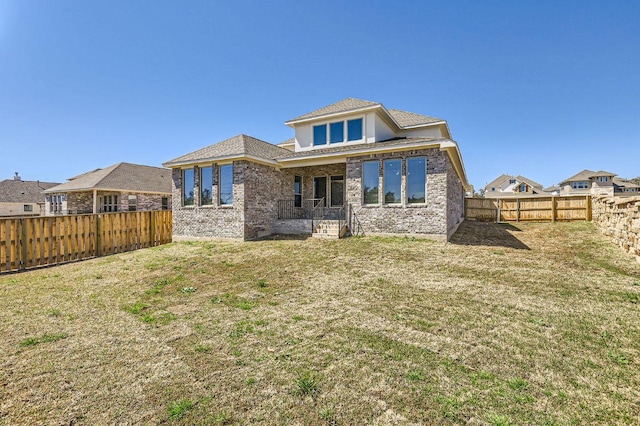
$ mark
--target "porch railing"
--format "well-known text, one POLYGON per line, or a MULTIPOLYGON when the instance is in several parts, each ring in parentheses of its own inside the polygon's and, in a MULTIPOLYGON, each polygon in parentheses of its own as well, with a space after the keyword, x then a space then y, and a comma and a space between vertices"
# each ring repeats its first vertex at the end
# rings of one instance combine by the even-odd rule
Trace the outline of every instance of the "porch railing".
POLYGON ((278 219, 318 219, 322 217, 317 215, 324 215, 324 198, 313 199, 307 199, 301 200, 300 206, 296 206, 295 200, 278 200, 277 205, 277 211, 278 219))

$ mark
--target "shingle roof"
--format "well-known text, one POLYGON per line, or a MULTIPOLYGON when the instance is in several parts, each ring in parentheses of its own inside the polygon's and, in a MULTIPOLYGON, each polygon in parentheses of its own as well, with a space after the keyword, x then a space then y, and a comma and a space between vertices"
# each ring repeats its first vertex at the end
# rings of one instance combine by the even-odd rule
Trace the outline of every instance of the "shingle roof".
POLYGON ((0 202, 23 203, 36 203, 45 201, 45 197, 41 192, 58 184, 58 183, 16 180, 12 179, 6 180, 0 181, 0 202))
POLYGON ((586 181, 596 172, 590 171, 592 170, 585 169, 577 174, 564 180, 559 184, 561 185, 567 182, 582 181, 586 181))
POLYGON ((122 190, 140 192, 171 193, 171 171, 167 169, 163 168, 121 162, 108 167, 91 171, 72 178, 67 182, 53 187, 44 192, 46 193, 63 192, 97 189, 107 189, 122 190))
POLYGON ((621 187, 630 188, 640 188, 640 185, 634 183, 629 180, 621 178, 615 177, 613 179, 613 183, 621 187))
POLYGON ((615 175, 617 174, 606 171, 601 170, 596 172, 595 172, 589 177, 606 176, 617 176, 615 175))
POLYGON ((290 151, 272 144, 243 134, 241 134, 187 154, 164 163, 163 165, 167 166, 192 163, 204 161, 214 160, 226 157, 241 156, 248 155, 268 160, 272 160, 278 156, 290 151))
POLYGON ((371 143, 349 145, 345 145, 337 147, 332 147, 295 152, 288 151, 276 159, 281 160, 292 158, 303 158, 309 156, 315 157, 316 156, 331 154, 343 152, 360 151, 367 151, 375 148, 401 146, 409 144, 416 144, 426 142, 445 140, 446 138, 425 137, 421 138, 396 138, 388 140, 371 143))
POLYGON ((515 178, 515 179, 520 182, 524 182, 537 189, 542 189, 543 187, 543 185, 536 182, 532 180, 521 175, 520 175, 515 178))
POLYGON ((319 117, 330 114, 350 111, 368 107, 380 106, 382 104, 374 102, 355 98, 347 98, 337 102, 314 111, 299 116, 289 121, 295 121, 319 117))
POLYGON ((398 124, 402 128, 429 124, 446 121, 445 120, 438 118, 410 112, 400 110, 390 109, 389 108, 388 112, 398 124))

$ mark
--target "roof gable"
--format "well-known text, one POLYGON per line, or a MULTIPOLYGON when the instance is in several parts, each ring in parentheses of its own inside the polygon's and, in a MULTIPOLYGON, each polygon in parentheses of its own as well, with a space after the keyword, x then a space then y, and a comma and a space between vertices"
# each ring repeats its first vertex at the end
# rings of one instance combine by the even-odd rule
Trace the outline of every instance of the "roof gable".
POLYGON ((518 182, 523 182, 536 189, 540 189, 540 191, 543 187, 543 185, 521 175, 520 175, 515 178, 518 182))
POLYGON ((502 174, 497 178, 492 181, 485 186, 485 189, 495 188, 500 187, 502 183, 503 183, 507 180, 515 179, 512 175, 502 174))

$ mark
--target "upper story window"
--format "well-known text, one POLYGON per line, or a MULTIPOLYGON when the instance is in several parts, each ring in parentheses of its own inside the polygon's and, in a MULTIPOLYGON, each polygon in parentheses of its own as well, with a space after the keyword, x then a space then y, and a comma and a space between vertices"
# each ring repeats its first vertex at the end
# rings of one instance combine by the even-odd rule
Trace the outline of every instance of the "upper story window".
POLYGON ((330 132, 330 143, 336 143, 343 142, 344 140, 344 122, 339 122, 331 123, 329 124, 330 132))
POLYGON ((362 118, 358 118, 360 119, 348 120, 347 123, 348 134, 347 139, 349 141, 360 140, 363 136, 363 122, 362 118))
POLYGON ((609 177, 607 176, 600 176, 599 178, 598 176, 598 181, 601 182, 607 182, 609 181, 609 177))
POLYGON ((332 123, 313 126, 313 146, 319 146, 336 143, 341 143, 347 141, 355 141, 363 139, 363 118, 357 118, 359 119, 347 120, 345 125, 345 121, 332 122, 332 123))
POLYGON ((527 185, 525 184, 521 184, 520 187, 520 192, 527 192, 527 185))
POLYGON ((514 179, 510 179, 509 183, 511 184, 515 184, 516 182, 516 180, 514 179))
POLYGON ((190 206, 194 205, 195 201, 194 193, 195 189, 194 176, 195 178, 194 169, 193 168, 189 169, 183 169, 182 184, 183 206, 190 206))
POLYGON ((328 125, 324 124, 323 125, 315 126, 313 128, 313 142, 314 146, 325 145, 327 142, 327 126, 328 125))

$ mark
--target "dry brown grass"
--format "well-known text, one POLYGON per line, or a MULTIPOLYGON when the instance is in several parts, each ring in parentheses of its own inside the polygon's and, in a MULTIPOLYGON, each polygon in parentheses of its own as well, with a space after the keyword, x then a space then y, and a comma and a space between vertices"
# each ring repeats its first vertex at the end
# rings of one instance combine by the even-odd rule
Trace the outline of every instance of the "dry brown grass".
POLYGON ((590 224, 557 224, 503 225, 466 223, 450 244, 400 238, 354 238, 337 241, 274 240, 245 243, 182 243, 0 278, 0 423, 7 424, 322 424, 636 424, 640 407, 640 265, 604 240, 590 224))

